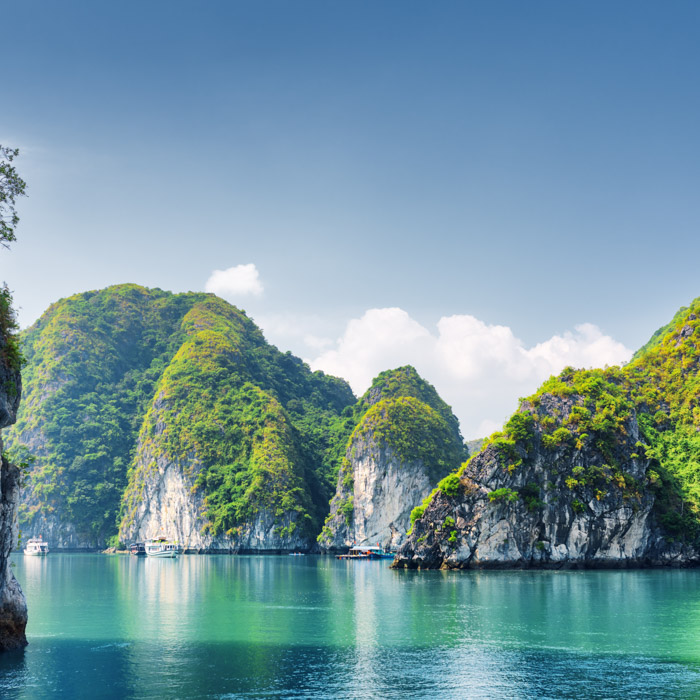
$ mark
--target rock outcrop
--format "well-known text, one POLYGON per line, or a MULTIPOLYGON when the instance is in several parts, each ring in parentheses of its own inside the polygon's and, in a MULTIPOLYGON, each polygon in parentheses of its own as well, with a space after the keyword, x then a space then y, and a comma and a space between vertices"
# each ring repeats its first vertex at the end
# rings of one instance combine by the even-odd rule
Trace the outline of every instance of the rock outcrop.
POLYGON ((309 504, 301 472, 302 458, 293 448, 292 430, 283 411, 273 399, 262 392, 254 392, 260 400, 270 405, 265 413, 268 424, 253 441, 245 460, 252 462, 265 462, 266 473, 258 473, 257 482, 247 489, 244 503, 231 503, 227 519, 217 522, 210 511, 213 505, 204 488, 207 471, 196 444, 186 451, 175 455, 178 422, 167 419, 174 407, 163 394, 158 396, 146 419, 146 425, 141 433, 136 461, 124 500, 124 512, 119 533, 119 541, 126 542, 161 536, 178 541, 187 551, 227 553, 309 551, 313 545, 313 533, 310 529, 309 504))
POLYGON ((344 550, 353 544, 378 544, 385 548, 394 549, 404 543, 409 526, 411 510, 427 496, 435 485, 430 477, 428 468, 421 460, 404 461, 393 448, 370 435, 355 435, 349 447, 350 456, 347 465, 340 474, 337 491, 331 505, 331 514, 326 523, 320 543, 323 548, 332 551, 344 550), (351 479, 345 478, 348 473, 353 474, 351 479))
POLYGON ((700 552, 695 545, 668 539, 657 523, 653 509, 655 495, 650 460, 645 457, 635 410, 621 402, 610 415, 616 414, 619 419, 613 427, 600 424, 600 431, 591 423, 578 430, 575 425, 587 421, 583 395, 556 396, 544 393, 533 403, 526 401, 508 425, 504 436, 497 436, 437 493, 429 504, 394 561, 393 567, 430 568, 623 567, 657 565, 688 565, 700 563, 700 552))
MULTIPOLYGON (((8 461, 3 454, 0 460, 0 651, 10 650, 26 646, 27 642, 25 632, 27 621, 27 607, 25 597, 11 569, 10 554, 18 541, 18 529, 17 512, 19 500, 20 474, 19 469, 8 461)), ((21 379, 19 371, 10 367, 1 360, 3 353, 0 352, 0 429, 14 423, 21 393, 21 379)), ((0 454, 3 450, 3 443, 0 437, 0 454)), ((0 343, 4 344, 6 340, 0 337, 0 343)))
POLYGON ((321 548, 327 551, 343 551, 354 544, 378 544, 384 548, 395 549, 405 541, 412 509, 422 502, 439 480, 460 464, 467 454, 456 421, 449 408, 438 396, 433 387, 419 377, 413 367, 403 367, 381 374, 357 405, 365 411, 349 440, 329 515, 318 541, 321 548))
POLYGON ((135 468, 134 482, 126 500, 128 508, 120 529, 119 538, 121 542, 142 541, 152 537, 162 536, 180 543, 187 552, 230 553, 308 551, 312 541, 295 527, 297 520, 293 511, 288 511, 277 517, 270 508, 260 509, 255 516, 231 531, 212 534, 209 520, 206 516, 206 500, 196 488, 196 480, 203 466, 194 451, 180 459, 168 457, 152 445, 147 445, 140 452, 135 468))

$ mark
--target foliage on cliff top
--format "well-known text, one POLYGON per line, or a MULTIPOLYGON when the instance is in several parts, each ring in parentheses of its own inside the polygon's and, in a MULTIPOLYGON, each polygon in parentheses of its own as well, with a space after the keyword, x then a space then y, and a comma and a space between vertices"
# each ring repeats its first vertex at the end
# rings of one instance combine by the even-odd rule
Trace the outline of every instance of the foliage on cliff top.
MULTIPOLYGON (((675 329, 688 313, 691 308, 683 306, 676 312, 670 322, 655 331, 647 342, 636 351, 633 356, 631 362, 635 361, 647 353, 647 352, 661 344, 666 336, 675 329)), ((696 308, 700 302, 700 297, 691 302, 691 306, 696 308)))
POLYGON ((383 399, 370 407, 353 433, 350 444, 358 437, 365 438, 371 436, 374 440, 389 446, 397 453, 403 462, 421 461, 427 467, 430 480, 435 482, 457 467, 467 456, 466 449, 459 436, 441 415, 429 405, 412 396, 383 399))
POLYGON ((442 400, 433 386, 419 375, 413 366, 408 365, 382 372, 374 379, 370 387, 357 403, 354 409, 355 416, 358 420, 373 406, 382 400, 403 397, 412 397, 419 400, 437 412, 443 419, 456 436, 461 440, 459 422, 452 412, 451 407, 442 400))
POLYGON ((700 299, 698 298, 674 320, 668 331, 656 341, 654 345, 625 368, 625 373, 633 387, 633 397, 640 411, 654 415, 657 422, 666 421, 669 426, 679 424, 700 429, 700 299))

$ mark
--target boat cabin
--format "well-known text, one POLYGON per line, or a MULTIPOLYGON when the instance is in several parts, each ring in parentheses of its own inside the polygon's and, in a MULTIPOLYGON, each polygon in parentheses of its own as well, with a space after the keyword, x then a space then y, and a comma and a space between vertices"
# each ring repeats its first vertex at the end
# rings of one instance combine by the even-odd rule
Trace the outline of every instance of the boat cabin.
POLYGON ((48 542, 44 541, 40 538, 32 538, 28 540, 24 552, 25 555, 40 556, 44 556, 49 553, 48 542))

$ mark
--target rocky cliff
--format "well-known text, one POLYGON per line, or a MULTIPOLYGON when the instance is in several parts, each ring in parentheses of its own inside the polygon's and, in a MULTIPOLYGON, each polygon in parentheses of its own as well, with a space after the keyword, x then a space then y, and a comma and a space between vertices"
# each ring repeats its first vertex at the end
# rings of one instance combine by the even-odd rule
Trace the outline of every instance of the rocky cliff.
POLYGON ((419 377, 411 366, 380 374, 356 408, 359 421, 348 442, 330 512, 318 541, 322 550, 343 551, 353 544, 375 544, 394 549, 404 542, 409 527, 411 510, 424 499, 439 480, 461 463, 467 454, 456 421, 449 408, 439 397, 432 386, 419 377))
POLYGON ((627 367, 602 370, 566 370, 558 377, 550 379, 534 396, 524 401, 502 431, 489 438, 483 450, 449 478, 411 515, 415 523, 410 537, 400 550, 392 566, 414 568, 525 567, 614 567, 658 565, 696 565, 700 563, 700 500, 696 485, 700 471, 700 383, 697 363, 700 356, 699 299, 654 337, 646 351, 627 367))
POLYGON ((24 534, 43 536, 53 549, 98 549, 137 537, 170 534, 194 549, 235 550, 273 550, 311 546, 326 514, 341 456, 334 444, 346 441, 352 426, 341 413, 356 401, 346 382, 311 370, 300 360, 268 344, 255 324, 240 310, 210 294, 175 294, 128 284, 76 295, 53 304, 35 325, 23 333, 25 400, 7 440, 13 445, 24 444, 36 457, 19 511, 24 534))
POLYGON ((173 425, 166 422, 166 416, 172 408, 165 389, 155 402, 139 441, 137 457, 124 500, 125 507, 119 533, 119 541, 126 542, 162 536, 178 541, 187 551, 240 553, 251 552, 275 552, 310 549, 313 541, 313 529, 308 511, 311 507, 302 476, 294 471, 299 462, 298 454, 287 460, 280 435, 290 430, 279 407, 277 418, 283 423, 273 428, 268 424, 267 434, 252 445, 252 459, 265 460, 266 473, 258 473, 258 484, 250 484, 243 494, 243 503, 230 497, 225 504, 225 514, 215 522, 210 509, 215 504, 210 501, 203 486, 206 482, 207 469, 195 445, 188 451, 181 454, 172 448, 173 425))
MULTIPOLYGON (((10 555, 18 540, 18 527, 17 514, 19 498, 20 474, 18 468, 9 462, 4 455, 2 439, 0 438, 0 516, 0 651, 18 648, 27 645, 25 631, 27 620, 27 608, 25 598, 11 568, 10 555)), ((14 423, 21 393, 21 379, 19 371, 7 362, 5 350, 7 339, 0 333, 0 429, 14 423)))

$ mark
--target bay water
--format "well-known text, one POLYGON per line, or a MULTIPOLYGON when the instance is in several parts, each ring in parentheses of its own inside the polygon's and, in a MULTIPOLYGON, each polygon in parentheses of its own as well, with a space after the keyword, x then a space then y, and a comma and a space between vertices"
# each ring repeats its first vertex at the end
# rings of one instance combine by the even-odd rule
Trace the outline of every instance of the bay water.
POLYGON ((28 648, 0 656, 0 698, 84 698, 682 698, 700 697, 700 570, 559 571, 395 571, 388 568, 389 561, 339 561, 332 557, 187 555, 175 560, 144 559, 127 556, 52 553, 46 559, 13 555, 14 571, 27 597, 29 609, 28 648))

